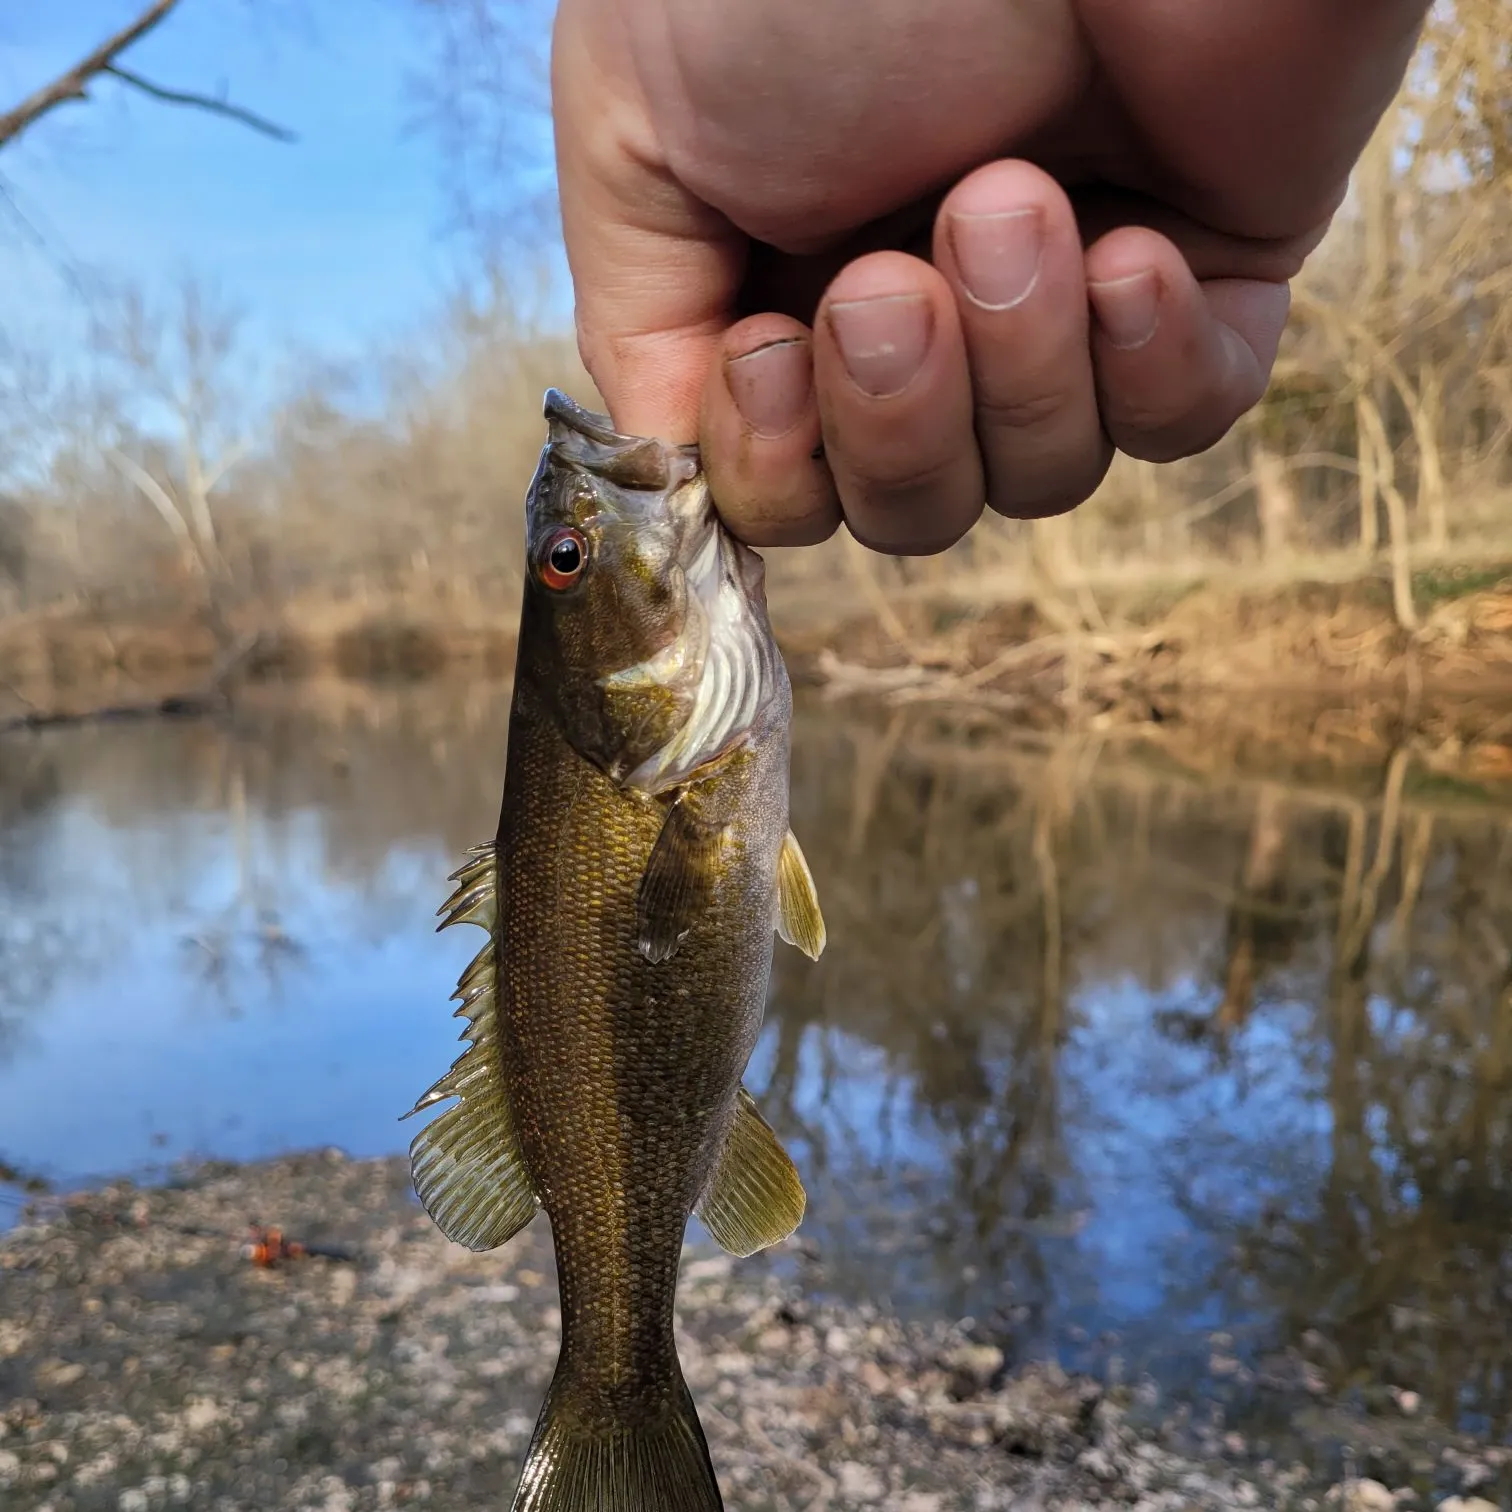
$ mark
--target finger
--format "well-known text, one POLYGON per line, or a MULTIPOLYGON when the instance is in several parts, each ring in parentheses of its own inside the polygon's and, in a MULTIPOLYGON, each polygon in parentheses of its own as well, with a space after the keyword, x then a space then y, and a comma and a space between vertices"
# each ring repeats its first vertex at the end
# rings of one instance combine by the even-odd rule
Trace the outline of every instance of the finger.
POLYGON ((1088 338, 1089 321, 1082 250, 1076 220, 1066 195, 1050 176, 1026 163, 994 162, 964 179, 946 199, 936 227, 935 260, 953 287, 970 366, 977 438, 985 468, 988 505, 1004 515, 1029 518, 1061 513, 1084 501, 1099 484, 1113 456, 1099 418, 1088 338))
POLYGON ((812 545, 831 536, 841 521, 838 497, 821 449, 821 428, 813 376, 813 345, 810 329, 790 317, 766 313, 733 326, 719 345, 719 359, 711 367, 704 390, 701 445, 712 494, 723 520, 736 535, 755 547, 812 545))
POLYGON ((1332 216, 1326 216, 1297 233, 1275 238, 1241 237, 1195 220, 1159 198, 1106 186, 1076 187, 1070 194, 1084 247, 1094 247, 1110 233, 1140 226, 1165 238, 1175 246, 1200 282, 1215 278, 1241 278, 1281 283, 1295 276, 1327 232, 1332 216))
POLYGON ((1143 228, 1130 228, 1104 236, 1086 255, 1089 299, 1095 318, 1092 346, 1103 425, 1117 448, 1148 461, 1168 461, 1209 448, 1264 394, 1289 306, 1288 285, 1254 280, 1216 280, 1201 286, 1171 242, 1143 228))
POLYGON ((980 456, 973 433, 970 376, 954 296, 943 275, 924 262, 894 251, 869 254, 843 269, 823 298, 814 334, 814 372, 827 459, 849 527, 858 540, 878 550, 900 555, 928 554, 946 549, 968 531, 984 507, 984 485, 980 456))
POLYGON ((562 5, 557 12, 552 59, 553 120, 564 240, 574 286, 579 351, 619 430, 684 443, 696 438, 703 383, 736 298, 747 242, 723 217, 685 190, 665 166, 644 109, 630 95, 622 72, 600 65, 604 39, 594 34, 585 7, 562 5))

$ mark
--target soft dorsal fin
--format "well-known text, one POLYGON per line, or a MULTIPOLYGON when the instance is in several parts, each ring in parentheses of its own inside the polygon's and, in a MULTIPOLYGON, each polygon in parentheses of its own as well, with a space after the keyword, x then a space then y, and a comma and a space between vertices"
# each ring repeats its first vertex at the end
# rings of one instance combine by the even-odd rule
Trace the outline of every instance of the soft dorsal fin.
POLYGON ((528 1178, 502 1073, 498 1028, 495 935, 498 927, 497 874, 493 845, 474 847, 471 860, 451 876, 457 889, 439 911, 447 916, 438 928, 461 922, 477 923, 490 937, 462 974, 453 998, 460 1003, 454 1015, 468 1020, 461 1037, 470 1043, 448 1072, 424 1093, 405 1118, 450 1098, 461 1099, 425 1127, 410 1145, 412 1177, 420 1201, 445 1235, 472 1250, 483 1251, 501 1246, 531 1220, 540 1204, 528 1178))
POLYGON ((827 935, 812 876, 798 841, 790 829, 785 836, 778 864, 777 889, 777 932, 784 941, 797 947, 816 961, 825 947, 827 935))
POLYGON ((806 1198, 797 1169, 743 1085, 738 1089, 736 1113, 715 1169, 695 1212, 722 1248, 741 1258, 780 1242, 796 1230, 805 1212, 806 1198))

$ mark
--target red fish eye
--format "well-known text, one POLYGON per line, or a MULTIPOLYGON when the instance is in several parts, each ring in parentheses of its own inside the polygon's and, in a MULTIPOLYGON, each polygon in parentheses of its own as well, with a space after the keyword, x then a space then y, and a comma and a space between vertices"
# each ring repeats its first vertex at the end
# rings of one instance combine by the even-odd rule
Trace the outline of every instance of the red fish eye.
POLYGON ((563 591, 573 586, 581 575, 587 559, 587 543, 582 534, 572 527, 563 527, 553 532, 548 538, 541 556, 538 571, 541 582, 549 589, 563 591))

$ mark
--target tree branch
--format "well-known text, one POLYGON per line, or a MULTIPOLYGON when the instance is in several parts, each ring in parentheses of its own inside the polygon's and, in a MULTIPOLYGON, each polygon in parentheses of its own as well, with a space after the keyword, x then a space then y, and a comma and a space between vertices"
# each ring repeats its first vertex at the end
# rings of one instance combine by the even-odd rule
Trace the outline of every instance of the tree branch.
POLYGON ((61 104, 86 98, 88 82, 113 63, 115 58, 157 26, 178 5, 178 0, 155 0, 135 20, 103 43, 70 70, 35 92, 12 110, 0 116, 0 146, 3 146, 46 114, 61 104))
POLYGON ((163 487, 138 463, 114 447, 108 447, 105 453, 137 486, 146 499, 154 506, 187 555, 193 558, 197 566, 201 565, 192 534, 179 509, 163 487))
POLYGON ((106 74, 158 101, 186 106, 226 117, 281 141, 292 141, 294 134, 252 112, 215 97, 163 88, 117 65, 116 59, 160 24, 176 7, 180 0, 154 0, 133 21, 98 46, 72 68, 34 92, 9 111, 0 114, 0 149, 60 105, 88 98, 89 83, 106 74))
POLYGON ((223 99, 192 92, 173 90, 155 84, 139 75, 108 62, 99 70, 159 101, 193 108, 232 119, 260 133, 284 142, 297 140, 295 133, 243 107, 237 106, 223 99))

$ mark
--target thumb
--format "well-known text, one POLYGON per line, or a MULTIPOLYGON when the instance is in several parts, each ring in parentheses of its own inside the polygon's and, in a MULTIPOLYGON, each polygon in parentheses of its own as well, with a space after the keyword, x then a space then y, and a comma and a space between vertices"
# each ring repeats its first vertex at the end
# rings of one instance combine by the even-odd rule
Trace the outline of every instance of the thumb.
POLYGON ((649 115, 622 63, 629 50, 577 23, 577 7, 560 6, 553 41, 553 120, 564 239, 573 283, 579 351, 619 430, 681 443, 697 439, 701 393, 721 335, 729 325, 745 265, 747 240, 726 218, 683 188, 665 162, 649 115))

